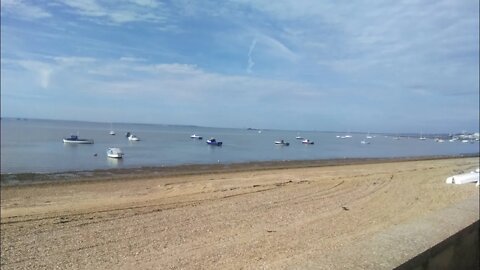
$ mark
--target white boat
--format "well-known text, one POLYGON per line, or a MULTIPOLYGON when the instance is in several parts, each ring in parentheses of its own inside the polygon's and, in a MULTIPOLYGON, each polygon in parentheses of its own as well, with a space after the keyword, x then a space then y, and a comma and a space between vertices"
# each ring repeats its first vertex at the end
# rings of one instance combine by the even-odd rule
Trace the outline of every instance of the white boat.
POLYGON ((123 156, 124 154, 120 148, 108 148, 107 152, 107 156, 111 158, 123 158, 123 156))
POLYGON ((289 143, 284 141, 285 140, 281 140, 277 141, 274 141, 274 144, 279 145, 289 146, 289 143))
POLYGON ((128 138, 129 141, 140 141, 140 140, 136 135, 132 134, 130 134, 128 138))
POLYGON ((363 140, 362 139, 361 144, 370 144, 370 142, 368 141, 363 140))
POLYGON ((300 136, 296 136, 296 139, 299 140, 303 140, 306 139, 300 136))
POLYGON ((111 123, 110 127, 110 131, 109 134, 112 135, 116 135, 115 131, 113 130, 113 126, 111 123))
POLYGON ((202 140, 203 138, 204 137, 194 134, 190 136, 190 138, 195 139, 202 140))
POLYGON ((452 176, 447 178, 446 181, 447 184, 459 184, 472 183, 479 182, 479 173, 476 171, 471 171, 473 172, 461 174, 452 176))
POLYGON ((63 138, 63 142, 65 143, 76 144, 93 144, 94 142, 94 140, 92 139, 81 139, 76 135, 72 135, 68 138, 63 138))
POLYGON ((304 144, 308 144, 313 145, 314 143, 315 142, 308 140, 310 139, 306 139, 301 142, 304 144))
POLYGON ((371 139, 374 137, 370 135, 370 134, 369 132, 366 136, 366 139, 371 139))

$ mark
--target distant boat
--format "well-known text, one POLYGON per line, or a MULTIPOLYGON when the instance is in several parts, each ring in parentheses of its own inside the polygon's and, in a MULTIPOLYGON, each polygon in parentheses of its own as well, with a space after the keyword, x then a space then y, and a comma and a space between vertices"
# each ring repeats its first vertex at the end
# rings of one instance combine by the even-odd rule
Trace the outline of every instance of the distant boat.
POLYGON ((423 135, 422 133, 419 138, 419 140, 425 140, 428 139, 424 136, 423 135))
POLYGON ((76 135, 72 135, 68 138, 63 138, 63 142, 65 143, 78 144, 93 144, 94 142, 94 140, 92 139, 81 139, 76 135))
POLYGON ((204 137, 194 134, 190 136, 190 138, 195 139, 202 140, 203 138, 204 137))
POLYGON ((207 144, 212 145, 218 146, 222 146, 223 143, 218 141, 216 141, 216 139, 212 137, 213 138, 208 139, 206 142, 207 144))
POLYGON ((361 144, 370 144, 370 142, 368 141, 363 140, 362 139, 361 144))
POLYGON ((296 136, 296 139, 299 140, 303 140, 306 139, 300 136, 296 136))
POLYGON ((123 156, 124 154, 120 148, 108 148, 107 152, 107 156, 111 158, 123 158, 123 156))
POLYGON ((314 143, 315 142, 308 140, 310 139, 306 139, 301 142, 304 144, 308 144, 313 145, 314 143))
POLYGON ((282 140, 278 141, 274 141, 274 144, 279 145, 289 146, 289 143, 284 141, 285 140, 282 140))
POLYGON ((140 140, 136 135, 132 134, 130 134, 128 138, 129 141, 140 141, 140 140))
POLYGON ((112 135, 116 135, 115 131, 113 130, 112 123, 110 126, 110 130, 109 134, 112 135))
POLYGON ((371 139, 374 137, 370 135, 370 134, 369 132, 366 136, 366 139, 371 139))

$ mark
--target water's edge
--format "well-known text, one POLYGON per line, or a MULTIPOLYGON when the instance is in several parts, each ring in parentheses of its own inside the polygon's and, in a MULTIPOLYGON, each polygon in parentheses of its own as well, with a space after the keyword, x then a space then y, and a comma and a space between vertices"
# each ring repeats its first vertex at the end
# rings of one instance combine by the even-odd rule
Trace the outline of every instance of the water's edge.
POLYGON ((17 186, 58 183, 76 181, 104 181, 121 180, 141 178, 147 178, 201 174, 266 170, 271 169, 284 169, 347 165, 362 164, 371 164, 393 162, 399 162, 446 159, 457 158, 467 158, 480 157, 479 153, 474 154, 450 155, 415 156, 407 157, 377 158, 353 158, 331 159, 303 160, 275 161, 264 161, 233 163, 215 164, 188 164, 168 166, 156 166, 128 168, 101 169, 77 171, 71 171, 48 173, 2 173, 0 176, 0 182, 2 186, 17 186))

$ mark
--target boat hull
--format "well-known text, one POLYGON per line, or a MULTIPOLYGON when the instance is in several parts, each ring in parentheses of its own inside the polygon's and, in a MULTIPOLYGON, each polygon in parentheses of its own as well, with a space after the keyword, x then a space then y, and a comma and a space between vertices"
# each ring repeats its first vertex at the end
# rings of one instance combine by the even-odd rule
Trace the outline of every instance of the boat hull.
POLYGON ((222 146, 223 143, 221 142, 219 142, 207 140, 207 141, 206 143, 210 145, 217 146, 222 146))
POLYGON ((94 142, 93 140, 87 139, 81 139, 73 140, 67 139, 63 139, 64 144, 65 143, 74 144, 93 144, 94 142))

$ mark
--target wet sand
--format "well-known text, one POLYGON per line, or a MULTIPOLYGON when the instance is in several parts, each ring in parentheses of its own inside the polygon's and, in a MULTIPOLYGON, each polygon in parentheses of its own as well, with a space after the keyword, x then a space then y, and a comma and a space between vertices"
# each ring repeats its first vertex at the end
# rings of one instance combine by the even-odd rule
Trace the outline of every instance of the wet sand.
POLYGON ((1 190, 1 269, 8 269, 295 269, 390 269, 402 263, 479 219, 479 190, 474 184, 458 185, 445 185, 445 177, 478 168, 479 158, 469 158, 397 161, 385 160, 349 162, 354 164, 305 162, 297 164, 255 164, 209 167, 144 170, 131 170, 119 173, 106 172, 63 175, 76 181, 61 181, 62 173, 36 183, 2 185, 1 190))

